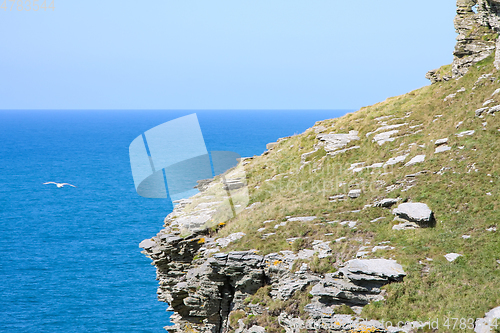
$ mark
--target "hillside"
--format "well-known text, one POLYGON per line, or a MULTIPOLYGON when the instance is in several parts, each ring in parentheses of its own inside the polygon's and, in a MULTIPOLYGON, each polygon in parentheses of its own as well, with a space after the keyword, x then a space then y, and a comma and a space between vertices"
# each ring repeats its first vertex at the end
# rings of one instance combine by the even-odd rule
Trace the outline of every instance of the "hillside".
MULTIPOLYGON (((165 220, 165 230, 140 244, 157 269, 159 299, 169 303, 176 326, 166 328, 171 332, 335 332, 459 331, 494 332, 485 326, 485 313, 500 306, 500 249, 499 227, 500 125, 497 113, 500 109, 500 74, 495 67, 494 27, 484 30, 479 23, 469 33, 456 29, 471 41, 485 46, 474 55, 463 51, 463 39, 458 41, 454 64, 428 73, 433 84, 360 110, 337 119, 320 121, 302 134, 280 139, 262 155, 245 159, 225 177, 248 190, 250 202, 232 219, 212 208, 227 199, 213 194, 223 189, 222 178, 215 178, 199 195, 181 202, 165 220)), ((484 14, 497 15, 491 9, 480 7, 491 2, 479 0, 479 13, 472 12, 473 1, 458 1, 456 26, 484 14)), ((499 311, 487 318, 500 317, 499 311)))

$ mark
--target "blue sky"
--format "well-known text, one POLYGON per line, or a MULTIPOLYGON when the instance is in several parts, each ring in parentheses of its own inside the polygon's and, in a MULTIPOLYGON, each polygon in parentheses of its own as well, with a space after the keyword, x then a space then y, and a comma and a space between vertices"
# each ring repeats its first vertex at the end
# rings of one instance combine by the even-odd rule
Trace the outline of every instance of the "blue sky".
POLYGON ((0 9, 0 109, 357 109, 429 84, 424 77, 426 71, 451 63, 456 34, 453 27, 455 1, 422 0, 417 2, 396 0, 367 1, 307 0, 230 0, 72 1, 54 0, 55 10, 24 11, 10 10, 11 3, 7 0, 7 10, 0 9))

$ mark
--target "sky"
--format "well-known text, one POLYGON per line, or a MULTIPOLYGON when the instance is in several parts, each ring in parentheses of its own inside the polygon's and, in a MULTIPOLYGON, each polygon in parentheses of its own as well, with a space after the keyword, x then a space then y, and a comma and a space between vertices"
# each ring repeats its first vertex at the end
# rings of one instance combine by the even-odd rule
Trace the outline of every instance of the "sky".
POLYGON ((456 34, 453 27, 455 0, 423 0, 419 1, 379 0, 338 1, 334 0, 203 0, 95 1, 54 0, 54 9, 34 11, 33 1, 19 1, 11 8, 13 2, 1 0, 0 14, 0 109, 302 109, 357 109, 430 84, 424 77, 427 71, 451 63, 456 34))

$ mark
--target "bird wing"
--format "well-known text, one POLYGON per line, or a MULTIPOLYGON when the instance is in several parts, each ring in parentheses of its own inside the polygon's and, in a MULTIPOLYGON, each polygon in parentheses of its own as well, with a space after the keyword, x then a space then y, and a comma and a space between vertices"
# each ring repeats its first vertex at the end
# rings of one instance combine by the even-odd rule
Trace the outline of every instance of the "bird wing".
POLYGON ((58 184, 55 182, 45 182, 47 183, 42 183, 45 184, 58 184))
POLYGON ((61 185, 65 186, 63 185, 68 185, 74 187, 77 187, 73 185, 68 183, 64 183, 61 185))

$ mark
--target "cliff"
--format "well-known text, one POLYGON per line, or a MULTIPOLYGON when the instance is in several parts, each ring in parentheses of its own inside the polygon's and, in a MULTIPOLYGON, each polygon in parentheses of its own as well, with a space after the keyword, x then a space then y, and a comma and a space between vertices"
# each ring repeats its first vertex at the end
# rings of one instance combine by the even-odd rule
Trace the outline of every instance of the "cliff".
POLYGON ((337 119, 320 121, 302 134, 280 139, 260 156, 242 159, 239 165, 225 175, 203 183, 198 195, 181 201, 165 220, 164 229, 139 245, 157 268, 158 298, 171 306, 173 326, 165 327, 171 332, 369 332, 463 331, 492 332, 500 313, 500 241, 498 235, 500 163, 498 159, 500 127, 497 113, 500 109, 500 76, 496 67, 499 62, 496 56, 498 5, 495 1, 459 1, 455 25, 459 34, 453 65, 434 71, 434 84, 362 109, 337 119), (238 214, 232 217, 227 206, 229 190, 238 214), (250 200, 248 206, 243 198, 247 192, 250 200))
MULTIPOLYGON (((495 54, 495 50, 500 46, 500 40, 499 36, 500 28, 500 1, 494 0, 457 0, 457 14, 454 21, 455 29, 458 34, 455 49, 453 53, 454 57, 452 65, 439 69, 428 72, 426 77, 434 83, 460 77, 467 73, 470 67, 486 58, 492 54, 495 54)), ((500 69, 500 52, 495 58, 494 64, 497 70, 500 69)))

